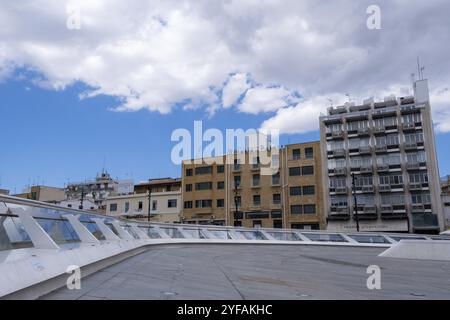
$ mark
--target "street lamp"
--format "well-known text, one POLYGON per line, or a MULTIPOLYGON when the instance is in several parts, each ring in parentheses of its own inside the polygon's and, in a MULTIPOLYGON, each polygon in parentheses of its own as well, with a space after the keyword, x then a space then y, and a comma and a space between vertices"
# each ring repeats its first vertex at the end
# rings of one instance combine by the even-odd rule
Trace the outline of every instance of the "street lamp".
POLYGON ((236 227, 238 224, 238 218, 237 220, 238 212, 238 197, 237 193, 238 191, 238 187, 236 181, 234 181, 234 195, 235 209, 234 220, 235 218, 234 226, 236 227))
POLYGON ((150 222, 151 214, 151 195, 152 189, 150 185, 150 184, 149 182, 148 189, 148 222, 150 222))
POLYGON ((359 226, 358 209, 357 199, 356 190, 356 182, 355 173, 352 173, 352 190, 354 201, 354 206, 355 218, 356 222, 357 232, 359 232, 359 226))

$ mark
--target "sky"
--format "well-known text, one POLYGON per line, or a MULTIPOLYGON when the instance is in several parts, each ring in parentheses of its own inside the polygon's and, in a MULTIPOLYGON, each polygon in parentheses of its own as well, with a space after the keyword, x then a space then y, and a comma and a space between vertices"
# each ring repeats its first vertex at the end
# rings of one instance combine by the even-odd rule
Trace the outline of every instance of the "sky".
POLYGON ((447 16, 450 6, 448 0, 412 1, 403 0, 375 1, 380 9, 380 29, 367 28, 367 20, 374 15, 368 8, 374 1, 334 0, 326 3, 312 0, 286 0, 281 3, 274 0, 217 1, 149 0, 17 1, 0 0, 0 187, 16 192, 31 184, 62 186, 69 181, 91 179, 105 167, 114 177, 138 181, 159 177, 179 177, 182 169, 171 162, 170 155, 174 144, 169 137, 177 127, 193 131, 194 120, 202 120, 204 128, 230 129, 247 128, 279 129, 282 134, 280 144, 318 140, 319 115, 331 105, 339 105, 349 98, 357 103, 371 96, 380 99, 393 93, 399 96, 410 95, 412 72, 417 79, 417 56, 429 81, 441 175, 450 174, 450 94, 449 88, 450 68, 450 21, 447 16))

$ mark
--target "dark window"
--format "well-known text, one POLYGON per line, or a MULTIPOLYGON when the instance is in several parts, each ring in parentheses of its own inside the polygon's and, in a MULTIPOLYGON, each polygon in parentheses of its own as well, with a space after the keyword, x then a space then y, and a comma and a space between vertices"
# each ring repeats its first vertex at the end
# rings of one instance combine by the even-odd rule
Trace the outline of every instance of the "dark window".
POLYGON ((293 168, 289 168, 289 175, 292 176, 300 176, 301 174, 301 168, 299 167, 291 167, 293 168))
POLYGON ((308 205, 304 205, 303 208, 304 214, 316 214, 316 206, 314 204, 310 204, 308 205))
POLYGON ((110 211, 113 212, 117 211, 117 204, 116 203, 112 203, 111 205, 110 203, 110 211))
POLYGON ((314 157, 314 152, 312 147, 308 147, 310 148, 305 148, 305 158, 308 158, 309 159, 314 157))
POLYGON ((211 174, 212 172, 212 166, 206 166, 202 167, 199 167, 195 168, 195 173, 196 175, 211 174))
POLYGON ((312 166, 303 166, 302 169, 302 175, 314 175, 314 167, 312 166))
POLYGON ((262 227, 262 221, 260 220, 254 220, 253 222, 253 226, 254 228, 258 228, 262 227))
POLYGON ((70 204, 66 205, 70 208, 72 208, 72 204, 70 204))
POLYGON ((141 201, 139 202, 138 203, 138 210, 142 210, 143 208, 143 202, 141 201))
POLYGON ((169 199, 168 202, 168 208, 176 208, 177 206, 177 200, 175 199, 169 199))
POLYGON ((315 230, 319 230, 319 224, 309 224, 293 223, 292 225, 291 223, 291 228, 294 229, 302 229, 315 230))
POLYGON ((243 219, 243 212, 239 212, 241 211, 238 212, 234 212, 234 219, 243 219))
POLYGON ((295 187, 290 187, 290 195, 293 196, 300 196, 302 193, 301 187, 299 186, 295 187))
POLYGON ((224 199, 217 199, 217 207, 220 208, 224 207, 224 199))
POLYGON ((157 210, 157 202, 158 201, 154 200, 152 202, 152 209, 150 209, 154 211, 157 210))
POLYGON ((193 174, 193 170, 191 169, 186 169, 186 176, 192 176, 193 174))
POLYGON ((259 206, 261 203, 261 196, 259 195, 253 195, 253 203, 255 206, 259 206))
POLYGON ((291 205, 291 214, 302 214, 302 206, 300 205, 291 205))
POLYGON ((217 189, 225 189, 225 182, 221 181, 217 182, 217 189))
POLYGON ((241 183, 241 176, 234 176, 234 183, 236 187, 240 187, 241 183))
POLYGON ((280 174, 279 172, 273 175, 272 176, 272 185, 279 185, 280 183, 280 174))
POLYGON ((259 186, 260 182, 260 176, 259 174, 255 174, 254 176, 253 174, 252 181, 252 185, 255 186, 259 186))
POLYGON ((212 207, 212 200, 196 200, 196 208, 208 208, 212 207))
POLYGON ((299 149, 293 149, 292 151, 292 155, 294 160, 297 160, 301 158, 301 150, 299 149))
POLYGON ((186 184, 185 187, 186 192, 188 192, 192 191, 192 184, 186 184))
POLYGON ((234 206, 237 201, 237 205, 240 206, 241 204, 241 196, 237 196, 233 197, 233 204, 234 206))
POLYGON ((125 212, 128 212, 129 210, 130 205, 129 202, 125 202, 125 212))
POLYGON ((282 220, 274 220, 273 223, 273 228, 282 228, 282 220))
POLYGON ((241 227, 242 225, 242 221, 234 221, 234 227, 241 227))
POLYGON ((303 195, 314 195, 315 193, 315 186, 303 186, 303 195))
POLYGON ((218 166, 217 167, 217 173, 224 173, 224 165, 220 165, 218 166))
POLYGON ((193 208, 193 202, 191 201, 185 201, 184 204, 184 208, 188 209, 189 208, 193 208))
POLYGON ((275 211, 271 211, 271 218, 281 218, 282 216, 282 211, 278 210, 273 210, 275 211))
POLYGON ((199 183, 196 183, 196 187, 195 185, 196 190, 211 190, 212 188, 212 182, 203 182, 199 183))
POLYGON ((281 202, 281 194, 273 194, 273 204, 280 204, 281 202))

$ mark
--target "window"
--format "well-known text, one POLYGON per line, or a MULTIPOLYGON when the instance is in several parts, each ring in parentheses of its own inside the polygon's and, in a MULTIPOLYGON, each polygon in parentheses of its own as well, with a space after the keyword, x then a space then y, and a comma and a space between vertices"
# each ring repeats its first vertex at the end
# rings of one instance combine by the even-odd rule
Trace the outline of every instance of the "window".
POLYGON ((129 210, 130 205, 129 202, 125 202, 125 212, 127 213, 129 210))
POLYGON ((197 200, 195 201, 196 205, 196 208, 208 208, 212 207, 212 200, 197 200))
POLYGON ((304 214, 316 214, 316 205, 314 204, 306 204, 308 205, 304 205, 303 208, 304 214))
POLYGON ((261 196, 259 195, 253 195, 253 204, 254 206, 258 206, 261 205, 261 196))
POLYGON ((292 176, 300 176, 301 174, 301 168, 299 167, 291 167, 293 168, 289 168, 289 175, 292 176))
POLYGON ((315 186, 303 186, 303 195, 314 195, 315 193, 315 186))
POLYGON ((220 181, 218 182, 217 183, 217 189, 224 189, 224 181, 220 181))
POLYGON ((273 210, 275 211, 271 211, 271 218, 281 218, 282 216, 282 211, 278 210, 273 210))
POLYGON ((330 197, 331 206, 334 207, 347 207, 348 205, 348 200, 347 196, 334 196, 330 197))
POLYGON ((327 133, 338 132, 342 131, 342 124, 331 124, 326 127, 326 131, 327 133))
POLYGON ((303 166, 302 169, 302 175, 314 175, 314 167, 312 166, 303 166))
POLYGON ((412 203, 415 204, 431 204, 431 198, 430 194, 413 194, 412 197, 412 203))
POLYGON ((302 206, 300 205, 291 205, 290 210, 291 208, 291 214, 302 214, 302 206))
POLYGON ((154 211, 157 210, 157 200, 153 200, 152 203, 152 209, 150 210, 154 211))
POLYGON ((138 203, 138 209, 139 211, 143 210, 143 203, 144 202, 140 201, 138 203))
POLYGON ((374 123, 375 127, 381 127, 392 126, 396 126, 397 124, 397 117, 382 117, 384 118, 380 118, 374 119, 374 123))
POLYGON ((422 122, 421 113, 414 113, 412 114, 403 115, 402 118, 402 123, 406 124, 407 123, 418 123, 422 122))
POLYGON ((346 186, 346 178, 330 178, 330 188, 345 188, 346 186))
POLYGON ((280 204, 281 202, 281 194, 273 194, 273 198, 272 200, 273 204, 280 204))
POLYGON ((424 140, 423 133, 421 132, 415 132, 417 133, 405 134, 405 142, 408 143, 420 143, 424 142, 424 140))
POLYGON ((301 150, 299 149, 294 149, 293 148, 292 153, 293 160, 297 160, 301 158, 301 150))
POLYGON ((280 228, 281 230, 282 226, 282 220, 273 220, 273 228, 280 228))
POLYGON ((224 199, 217 199, 217 207, 220 208, 224 207, 224 199))
POLYGON ((169 199, 168 202, 168 208, 176 208, 177 206, 177 199, 169 199))
POLYGON ((193 208, 193 202, 191 201, 185 201, 184 204, 184 208, 187 209, 193 208))
POLYGON ((413 173, 409 174, 409 177, 410 183, 427 183, 428 181, 428 177, 427 172, 421 172, 419 173, 413 173))
POLYGON ((419 151, 421 152, 413 153, 408 153, 407 156, 407 163, 415 164, 420 163, 426 162, 426 156, 425 151, 419 151))
POLYGON ((186 176, 192 176, 193 174, 193 170, 191 169, 186 169, 186 176))
POLYGON ((111 204, 110 205, 110 211, 112 212, 116 212, 117 210, 117 203, 113 203, 111 204))
POLYGON ((394 174, 392 175, 383 175, 379 177, 380 185, 403 185, 403 176, 400 174, 394 174))
POLYGON ((217 173, 224 173, 224 165, 220 165, 218 166, 217 167, 217 173))
POLYGON ((234 196, 233 199, 233 204, 234 206, 236 202, 238 206, 241 206, 241 196, 234 196))
POLYGON ((348 131, 356 131, 360 129, 366 129, 370 126, 369 125, 368 121, 350 121, 352 122, 347 122, 347 127, 348 131))
POLYGON ((404 194, 389 194, 385 195, 381 195, 381 204, 384 205, 404 205, 405 203, 405 198, 404 194))
POLYGON ((196 190, 211 190, 212 188, 212 182, 199 182, 201 183, 196 183, 196 187, 195 185, 196 190))
POLYGON ((305 148, 305 158, 310 159, 314 157, 314 152, 313 147, 307 147, 309 148, 305 148))
POLYGON ((192 191, 192 184, 186 184, 185 187, 186 192, 188 192, 192 191))
POLYGON ((240 187, 241 185, 241 176, 234 176, 234 183, 235 187, 240 187))
POLYGON ((252 185, 255 186, 259 186, 260 184, 260 175, 258 174, 254 174, 252 178, 252 185))
POLYGON ((260 220, 254 220, 253 223, 253 228, 261 228, 262 226, 262 221, 260 220))
POLYGON ((280 174, 279 172, 273 175, 272 176, 272 185, 279 185, 280 183, 280 174))
POLYGON ((301 188, 302 187, 299 186, 295 187, 290 187, 290 195, 293 196, 301 196, 302 193, 301 188))
POLYGON ((212 172, 212 166, 206 166, 202 167, 199 167, 195 168, 195 174, 198 175, 211 174, 212 172))
POLYGON ((355 179, 355 186, 358 187, 369 186, 373 186, 373 177, 371 176, 356 176, 355 179))
POLYGON ((67 207, 72 208, 72 204, 68 204, 67 207))

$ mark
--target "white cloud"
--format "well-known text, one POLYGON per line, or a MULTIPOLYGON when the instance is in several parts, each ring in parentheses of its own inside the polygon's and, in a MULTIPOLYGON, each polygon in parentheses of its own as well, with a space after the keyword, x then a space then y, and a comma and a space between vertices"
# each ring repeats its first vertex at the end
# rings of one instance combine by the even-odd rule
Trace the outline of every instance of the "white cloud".
POLYGON ((289 91, 284 88, 280 87, 270 87, 258 86, 248 90, 245 95, 242 102, 238 107, 239 111, 252 114, 255 114, 268 112, 275 111, 281 108, 288 106, 294 98, 291 95, 289 91))
POLYGON ((337 0, 330 2, 286 0, 281 7, 276 0, 223 1, 155 0, 75 0, 65 1, 36 0, 27 2, 3 1, 0 12, 0 80, 12 75, 15 67, 26 67, 43 75, 32 80, 39 85, 54 90, 60 90, 80 80, 94 89, 81 95, 86 98, 101 94, 116 96, 123 103, 115 109, 121 111, 133 111, 143 109, 164 113, 171 112, 176 104, 183 103, 185 111, 203 107, 210 116, 221 109, 235 107, 237 111, 254 114, 276 112, 264 125, 275 124, 287 132, 302 132, 317 129, 317 115, 324 107, 320 101, 336 94, 350 93, 356 98, 370 96, 409 84, 409 74, 414 71, 417 55, 426 66, 426 76, 431 79, 432 99, 437 127, 440 132, 450 132, 450 117, 447 110, 448 95, 444 93, 434 93, 448 84, 450 79, 450 65, 447 61, 450 54, 450 21, 446 13, 450 11, 450 2, 446 0, 431 0, 427 1, 381 0, 377 3, 381 8, 382 30, 369 30, 366 26, 366 9, 372 1, 337 0), (77 5, 81 8, 82 30, 66 29, 66 4, 77 5), (296 92, 300 92, 305 101, 294 107, 296 92), (294 125, 297 118, 302 125, 294 125))

